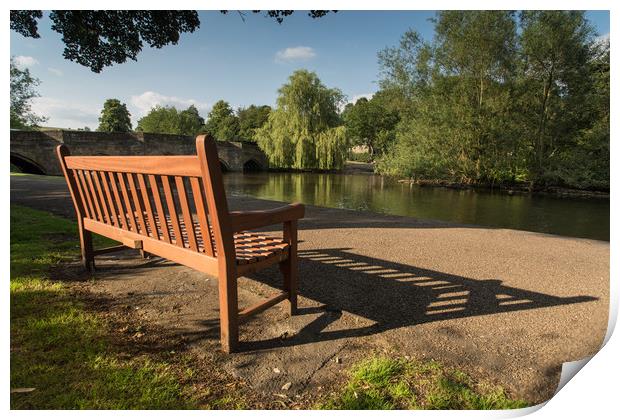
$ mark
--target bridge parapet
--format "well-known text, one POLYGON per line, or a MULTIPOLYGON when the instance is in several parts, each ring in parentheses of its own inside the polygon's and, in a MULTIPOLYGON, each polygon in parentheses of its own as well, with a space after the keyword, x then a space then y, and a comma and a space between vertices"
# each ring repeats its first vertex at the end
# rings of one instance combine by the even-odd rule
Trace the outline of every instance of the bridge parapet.
MULTIPOLYGON (((125 133, 90 132, 86 131, 58 130, 32 131, 10 130, 10 148, 11 162, 25 171, 53 175, 61 175, 61 170, 58 164, 54 151, 57 145, 66 144, 74 155, 188 155, 195 154, 195 139, 189 136, 135 132, 125 133)), ((248 143, 232 142, 217 142, 218 153, 224 169, 231 171, 243 171, 245 167, 255 169, 268 169, 268 159, 256 145, 248 143)))

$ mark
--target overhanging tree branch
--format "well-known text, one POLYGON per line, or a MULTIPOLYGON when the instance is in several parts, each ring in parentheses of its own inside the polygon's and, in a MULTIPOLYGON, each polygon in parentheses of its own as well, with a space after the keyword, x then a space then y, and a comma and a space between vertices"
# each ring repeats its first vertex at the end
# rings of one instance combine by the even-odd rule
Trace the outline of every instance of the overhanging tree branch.
MULTIPOLYGON (((52 29, 62 35, 62 40, 65 45, 63 56, 67 59, 78 63, 89 68, 94 72, 99 73, 106 67, 119 63, 123 63, 130 59, 135 61, 145 43, 150 47, 159 48, 171 44, 177 44, 182 33, 192 33, 201 26, 197 11, 173 11, 159 10, 155 11, 133 10, 118 11, 100 10, 59 10, 51 12, 49 16, 52 22, 52 29)), ((10 11, 10 28, 25 37, 39 38, 38 22, 44 14, 39 10, 10 11)), ((295 12, 291 10, 268 10, 265 15, 281 23, 288 16, 295 12)), ((307 14, 314 19, 325 16, 330 11, 312 10, 307 14)), ((245 22, 245 13, 238 11, 241 18, 245 22)), ((255 9, 253 13, 262 12, 255 9)), ((229 11, 221 11, 224 15, 229 11)))

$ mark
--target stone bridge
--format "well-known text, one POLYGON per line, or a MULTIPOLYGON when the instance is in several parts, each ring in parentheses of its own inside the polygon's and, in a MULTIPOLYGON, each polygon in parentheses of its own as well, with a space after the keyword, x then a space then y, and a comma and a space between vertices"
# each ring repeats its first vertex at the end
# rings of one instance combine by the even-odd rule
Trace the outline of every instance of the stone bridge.
MULTIPOLYGON (((60 144, 66 144, 73 155, 192 155, 196 154, 194 137, 187 136, 133 132, 129 133, 112 133, 62 130, 32 131, 10 130, 10 162, 24 172, 49 175, 62 175, 55 153, 55 148, 60 144)), ((268 168, 268 159, 256 145, 250 143, 232 142, 217 142, 218 153, 223 171, 249 171, 264 170, 268 168)))

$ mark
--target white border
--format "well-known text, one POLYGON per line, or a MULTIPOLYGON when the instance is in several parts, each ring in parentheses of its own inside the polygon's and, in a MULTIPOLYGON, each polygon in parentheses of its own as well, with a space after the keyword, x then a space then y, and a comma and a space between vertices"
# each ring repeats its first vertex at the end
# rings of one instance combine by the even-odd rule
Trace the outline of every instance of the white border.
MULTIPOLYGON (((532 418, 582 418, 587 415, 596 418, 609 418, 610 414, 617 411, 617 379, 620 375, 618 357, 620 352, 617 335, 611 336, 618 314, 618 292, 617 269, 618 254, 614 241, 617 231, 617 223, 611 218, 611 306, 606 344, 574 379, 569 381, 559 393, 546 404, 522 410, 481 412, 406 412, 359 412, 353 413, 308 411, 294 413, 295 417, 318 418, 353 415, 358 416, 386 416, 397 418, 413 416, 425 418, 502 418, 530 414, 532 418)), ((5 2, 4 17, 5 27, 2 45, 5 57, 9 58, 9 9, 74 9, 83 7, 109 9, 186 9, 211 10, 230 9, 234 10, 275 9, 400 10, 482 9, 556 9, 611 10, 611 28, 618 29, 620 10, 619 2, 594 0, 588 1, 566 0, 562 1, 526 0, 487 1, 473 0, 468 2, 439 0, 428 2, 384 0, 380 2, 366 3, 351 1, 236 1, 178 0, 172 3, 145 1, 94 0, 87 2, 71 0, 45 1, 26 0, 5 2)), ((158 411, 141 412, 45 411, 14 411, 9 414, 16 418, 30 417, 61 418, 65 419, 91 417, 140 417, 147 415, 156 418, 168 418, 171 413, 158 411)), ((5 349, 1 365, 5 380, 2 396, 5 409, 9 407, 9 317, 8 291, 6 287, 0 302, 5 310, 3 326, 5 349)), ((292 413, 284 411, 254 411, 250 412, 180 412, 175 414, 190 418, 201 418, 206 415, 214 418, 235 417, 261 419, 281 418, 292 413)), ((5 274, 9 269, 9 242, 8 204, 1 209, 4 220, 3 232, 5 240, 2 245, 5 274)), ((613 116, 617 101, 618 62, 614 51, 611 64, 612 82, 611 108, 613 116)), ((611 204, 612 215, 619 209, 614 187, 618 177, 618 169, 612 163, 611 168, 612 187, 611 204)), ((9 171, 6 167, 2 175, 2 186, 6 198, 9 193, 9 171)), ((4 110, 4 132, 8 132, 8 100, 3 102, 4 110)), ((611 118, 611 133, 617 133, 617 119, 611 118)), ((617 162, 617 153, 612 141, 611 152, 612 162, 617 162)), ((4 83, 5 96, 8 92, 8 84, 4 83)), ((5 140, 4 147, 8 149, 10 143, 5 140)), ((4 157, 10 155, 6 149, 4 157)), ((6 65, 5 74, 9 72, 6 65)))

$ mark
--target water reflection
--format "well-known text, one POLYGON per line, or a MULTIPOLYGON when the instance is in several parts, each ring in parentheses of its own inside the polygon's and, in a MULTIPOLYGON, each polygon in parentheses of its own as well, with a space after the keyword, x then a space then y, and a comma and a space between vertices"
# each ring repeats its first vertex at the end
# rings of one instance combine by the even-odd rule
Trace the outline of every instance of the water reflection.
POLYGON ((289 202, 296 201, 311 205, 366 211, 495 227, 516 229, 609 241, 609 200, 595 199, 574 199, 539 196, 509 195, 504 193, 497 193, 439 188, 425 188, 398 183, 394 180, 376 175, 360 174, 265 173, 228 173, 224 177, 228 194, 245 195, 265 199, 289 202))

